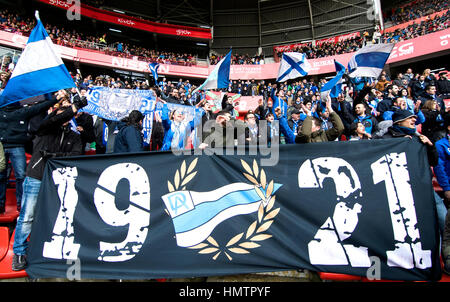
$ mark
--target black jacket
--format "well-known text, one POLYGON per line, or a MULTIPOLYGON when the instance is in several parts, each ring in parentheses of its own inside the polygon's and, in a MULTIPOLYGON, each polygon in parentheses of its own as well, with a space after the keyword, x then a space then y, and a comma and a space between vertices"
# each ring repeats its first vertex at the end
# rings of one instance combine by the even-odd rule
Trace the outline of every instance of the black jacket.
MULTIPOLYGON (((426 144, 425 145, 427 149, 427 153, 429 165, 432 167, 436 166, 438 163, 439 157, 434 143, 431 147, 427 144, 426 144)), ((407 136, 405 133, 397 131, 392 127, 390 127, 386 133, 380 138, 382 139, 397 138, 403 138, 407 136)), ((417 135, 412 136, 412 138, 420 143, 419 139, 417 135)))
POLYGON ((450 80, 444 79, 438 79, 440 80, 436 81, 436 86, 437 90, 440 95, 443 94, 450 94, 450 80))
POLYGON ((446 108, 444 100, 440 97, 436 95, 433 96, 425 92, 424 92, 421 97, 417 98, 420 99, 423 106, 428 100, 435 100, 439 106, 440 108, 440 112, 443 116, 445 114, 446 110, 446 108))
POLYGON ((30 137, 28 133, 29 120, 33 117, 47 110, 57 102, 56 98, 52 98, 31 106, 20 107, 12 105, 0 108, 0 140, 2 143, 4 148, 20 147, 24 147, 30 137))
POLYGON ((37 135, 33 143, 33 154, 27 167, 26 176, 41 180, 43 175, 45 166, 49 158, 56 157, 63 157, 68 156, 81 155, 83 150, 80 135, 74 132, 70 128, 70 124, 64 127, 63 124, 71 119, 75 115, 71 107, 70 107, 60 114, 53 112, 46 117, 43 121, 37 132, 37 135))
POLYGON ((83 131, 80 131, 81 141, 82 139, 83 148, 85 147, 86 143, 91 143, 96 141, 96 136, 95 136, 93 119, 91 115, 85 112, 82 112, 79 116, 75 118, 77 126, 81 126, 83 129, 83 131))

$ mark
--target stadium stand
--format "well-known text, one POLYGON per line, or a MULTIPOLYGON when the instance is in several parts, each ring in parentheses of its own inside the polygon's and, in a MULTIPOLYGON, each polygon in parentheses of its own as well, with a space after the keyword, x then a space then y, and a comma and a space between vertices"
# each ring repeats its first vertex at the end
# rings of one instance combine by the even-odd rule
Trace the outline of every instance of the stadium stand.
MULTIPOLYGON (((150 77, 132 78, 115 74, 99 65, 86 67, 91 72, 82 76, 76 67, 70 71, 78 89, 87 92, 94 86, 139 90, 149 90, 156 84, 161 87, 161 92, 167 102, 191 106, 204 107, 209 98, 219 98, 226 94, 239 96, 233 104, 241 120, 249 110, 261 119, 266 118, 266 113, 272 109, 270 103, 274 101, 273 92, 283 91, 288 108, 287 118, 291 119, 294 111, 306 113, 306 105, 313 103, 315 107, 309 109, 319 113, 320 90, 330 77, 328 73, 306 78, 277 83, 271 78, 254 80, 244 79, 231 80, 228 89, 218 89, 208 96, 206 92, 194 93, 201 79, 191 78, 181 73, 157 83, 150 83, 150 77), (252 107, 239 108, 239 102, 252 103, 252 107)), ((447 66, 435 72, 429 72, 429 68, 411 73, 407 72, 409 65, 404 65, 402 71, 391 75, 390 79, 376 79, 375 82, 383 82, 383 86, 375 86, 376 83, 356 83, 346 79, 341 97, 351 106, 363 89, 367 89, 366 98, 362 101, 367 107, 367 114, 372 115, 380 122, 387 121, 382 114, 379 104, 384 100, 405 99, 404 107, 417 112, 423 110, 424 103, 431 99, 440 99, 439 108, 429 110, 437 112, 440 117, 436 130, 437 136, 428 137, 434 142, 446 136, 443 121, 450 108, 450 96, 447 66), (408 108, 407 100, 411 100, 413 104, 420 100, 418 108, 408 108), (436 93, 428 93, 429 86, 436 87, 436 93), (423 82, 427 84, 420 90, 417 85, 423 82), (405 95, 400 94, 404 88, 405 95)), ((179 53, 175 51, 158 51, 124 43, 109 45, 102 38, 64 29, 54 25, 46 24, 46 29, 55 44, 74 49, 87 49, 115 57, 132 59, 149 63, 154 62, 162 64, 178 65, 197 69, 198 58, 196 54, 179 53)), ((380 43, 395 43, 412 39, 448 29, 449 17, 447 2, 437 0, 430 2, 418 0, 394 10, 384 20, 392 21, 397 28, 391 32, 388 28, 381 34, 380 43), (407 23, 425 17, 419 23, 407 23), (438 12, 442 13, 429 18, 427 16, 438 12)), ((328 58, 343 54, 353 53, 367 44, 379 42, 368 37, 364 31, 359 36, 337 42, 326 42, 315 45, 311 43, 289 49, 291 51, 306 53, 309 59, 328 58)), ((0 226, 0 279, 22 278, 27 276, 25 271, 11 271, 13 254, 12 250, 14 234, 8 227, 0 226)), ((0 31, 28 36, 35 25, 35 21, 30 16, 26 16, 4 9, 0 13, 0 31)), ((12 170, 9 180, 6 196, 5 212, 0 217, 0 224, 10 224, 15 222, 19 214, 16 208, 14 174, 12 170)), ((232 65, 265 65, 268 58, 264 55, 232 54, 232 65)), ((342 274, 317 272, 321 280, 334 281, 349 281, 372 282, 368 278, 342 274)), ((433 181, 434 190, 448 203, 443 189, 434 174, 433 181)), ((350 130, 351 121, 346 120, 344 135, 338 140, 350 140, 353 134, 350 130)), ((225 56, 211 53, 209 63, 214 66, 225 56)), ((14 65, 2 64, 2 72, 9 77, 14 69, 14 65)), ((85 155, 95 154, 96 150, 87 145, 85 155)), ((98 7, 105 1, 89 1, 90 5, 98 7)), ((284 51, 276 51, 274 60, 278 61, 284 51)), ((145 150, 159 150, 161 146, 155 147, 151 143, 145 150)), ((450 277, 444 273, 441 282, 450 282, 450 277)), ((417 126, 418 133, 423 133, 424 124, 417 126)), ((343 112, 337 109, 342 121, 346 118, 343 112)), ((7 82, 7 78, 1 82, 3 89, 7 82)), ((338 106, 338 100, 333 98, 333 105, 338 106)), ((375 138, 375 128, 369 137, 375 138)), ((154 136, 154 140, 162 138, 154 136)), ((388 110, 394 110, 390 105, 388 110)))

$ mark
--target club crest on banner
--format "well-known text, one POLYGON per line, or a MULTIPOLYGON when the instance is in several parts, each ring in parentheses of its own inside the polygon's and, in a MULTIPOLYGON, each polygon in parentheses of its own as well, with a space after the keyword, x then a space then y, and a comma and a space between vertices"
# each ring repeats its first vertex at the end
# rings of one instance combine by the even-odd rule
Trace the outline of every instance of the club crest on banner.
POLYGON ((250 183, 232 183, 209 192, 197 192, 187 190, 186 186, 197 174, 196 168, 198 157, 187 166, 184 160, 181 167, 176 170, 173 181, 168 180, 168 194, 162 196, 166 209, 167 214, 172 218, 176 234, 177 246, 198 250, 198 254, 213 254, 212 259, 216 260, 222 253, 231 261, 233 259, 232 254, 249 254, 251 250, 261 246, 261 242, 272 237, 268 231, 274 221, 275 217, 279 214, 280 208, 275 208, 275 192, 283 185, 268 180, 264 169, 260 169, 256 161, 253 161, 252 167, 242 159, 241 164, 245 171, 243 174, 250 183), (221 246, 211 235, 215 228, 221 223, 235 216, 256 213, 258 218, 239 234, 231 236, 225 245, 221 246))

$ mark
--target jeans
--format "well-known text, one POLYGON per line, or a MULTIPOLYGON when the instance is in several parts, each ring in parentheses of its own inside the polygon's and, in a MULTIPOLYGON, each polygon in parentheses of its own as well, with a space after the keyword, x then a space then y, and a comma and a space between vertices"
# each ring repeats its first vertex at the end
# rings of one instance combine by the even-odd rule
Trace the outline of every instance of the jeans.
POLYGON ((18 218, 15 230, 14 244, 13 247, 14 254, 19 255, 25 255, 28 245, 27 239, 31 232, 32 225, 34 218, 35 212, 35 208, 41 184, 41 181, 30 177, 26 177, 23 183, 23 195, 20 214, 18 218))
POLYGON ((439 228, 441 236, 442 237, 443 232, 444 234, 445 221, 447 213, 447 209, 442 198, 435 192, 434 193, 435 199, 437 212, 439 228))
MULTIPOLYGON (((21 202, 23 192, 22 185, 25 178, 27 164, 26 163, 25 149, 22 147, 16 147, 12 148, 4 148, 5 158, 7 165, 10 160, 13 169, 16 181, 16 193, 17 205, 19 206, 21 202)), ((6 199, 7 184, 9 176, 7 172, 8 169, 6 169, 2 172, 0 172, 0 208, 4 207, 6 199)))

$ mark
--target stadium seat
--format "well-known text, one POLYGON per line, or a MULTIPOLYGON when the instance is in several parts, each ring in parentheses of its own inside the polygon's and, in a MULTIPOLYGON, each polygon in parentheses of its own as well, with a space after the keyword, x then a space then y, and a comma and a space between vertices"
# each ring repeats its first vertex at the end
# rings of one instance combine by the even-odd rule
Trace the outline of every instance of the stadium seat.
MULTIPOLYGON (((3 235, 4 229, 0 233, 0 251, 4 249, 5 246, 7 246, 7 250, 6 254, 0 261, 0 279, 4 279, 23 278, 28 276, 25 270, 19 271, 12 271, 11 267, 12 263, 13 255, 14 231, 11 236, 12 237, 6 236, 6 241, 3 235)), ((5 227, 1 227, 1 229, 6 228, 7 231, 9 229, 5 227)))
POLYGON ((432 168, 432 183, 434 191, 440 195, 440 197, 443 193, 443 190, 439 184, 436 177, 434 172, 432 168))
POLYGON ((361 276, 357 276, 345 274, 333 273, 324 272, 320 272, 319 275, 319 276, 322 280, 333 281, 340 281, 344 282, 353 281, 362 281, 362 277, 361 276))
POLYGON ((14 188, 7 188, 6 197, 5 208, 5 212, 2 214, 0 214, 0 223, 7 223, 14 222, 17 218, 19 216, 19 212, 17 210, 16 193, 16 189, 14 188))
POLYGON ((420 124, 416 126, 417 133, 418 131, 421 135, 422 133, 422 124, 420 124))
POLYGON ((96 151, 94 150, 87 150, 89 151, 85 151, 85 155, 96 155, 96 151))
POLYGON ((7 227, 0 227, 0 260, 1 262, 6 255, 9 247, 9 228, 7 227))

